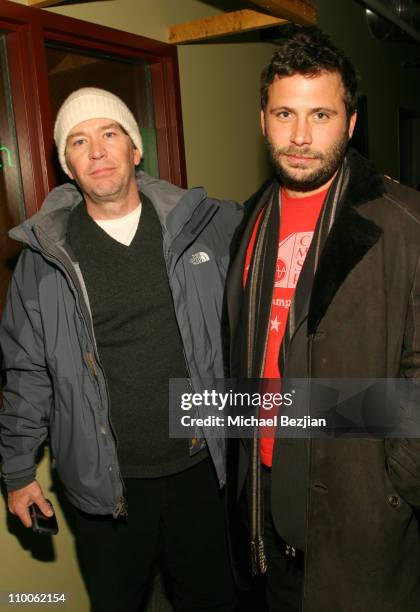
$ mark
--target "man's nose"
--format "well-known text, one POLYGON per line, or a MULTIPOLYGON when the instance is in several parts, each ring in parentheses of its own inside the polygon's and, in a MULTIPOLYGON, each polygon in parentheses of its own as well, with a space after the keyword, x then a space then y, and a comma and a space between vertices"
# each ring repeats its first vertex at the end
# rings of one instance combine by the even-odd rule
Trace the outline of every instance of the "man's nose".
POLYGON ((106 149, 105 144, 100 138, 95 138, 90 141, 89 148, 89 157, 92 159, 99 159, 103 157, 106 153, 106 149))
POLYGON ((290 140, 296 145, 300 146, 312 143, 312 136, 311 127, 308 120, 305 118, 297 118, 294 124, 290 140))

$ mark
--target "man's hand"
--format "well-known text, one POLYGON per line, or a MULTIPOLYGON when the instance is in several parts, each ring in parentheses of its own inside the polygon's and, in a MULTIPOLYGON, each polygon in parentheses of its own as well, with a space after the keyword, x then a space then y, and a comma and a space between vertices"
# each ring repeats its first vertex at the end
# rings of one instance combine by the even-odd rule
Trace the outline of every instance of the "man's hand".
POLYGON ((8 506, 9 510, 12 514, 17 515, 25 527, 32 527, 32 521, 28 509, 34 502, 43 514, 49 517, 53 515, 53 511, 44 496, 40 485, 35 481, 24 487, 8 493, 8 506))

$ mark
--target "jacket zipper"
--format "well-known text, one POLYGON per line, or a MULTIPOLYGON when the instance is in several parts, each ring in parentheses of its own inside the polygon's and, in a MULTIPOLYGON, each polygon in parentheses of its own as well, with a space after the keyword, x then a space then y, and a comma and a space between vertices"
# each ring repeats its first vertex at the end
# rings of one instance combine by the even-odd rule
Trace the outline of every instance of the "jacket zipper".
MULTIPOLYGON (((176 315, 177 324, 181 339, 181 342, 183 346, 183 355, 188 376, 188 385, 192 393, 196 392, 195 391, 194 387, 193 387, 191 374, 189 364, 187 360, 184 345, 182 338, 182 336, 177 318, 177 316, 176 315)), ((190 455, 191 457, 191 449, 194 445, 194 440, 198 440, 197 439, 196 437, 189 439, 189 444, 190 450, 189 448, 190 455)), ((202 432, 203 434, 203 438, 204 436, 204 432, 202 432)), ((174 310, 175 312, 175 307, 174 310)))
POLYGON ((97 378, 97 371, 93 354, 91 351, 87 351, 86 354, 88 365, 94 378, 97 378))
MULTIPOLYGON (((102 367, 99 361, 95 361, 95 357, 91 351, 86 351, 86 357, 88 364, 90 370, 98 387, 98 392, 100 395, 100 386, 98 372, 96 366, 96 362, 101 369, 105 385, 108 405, 108 421, 111 433, 113 437, 116 450, 118 474, 124 494, 126 490, 125 484, 122 478, 119 466, 117 448, 118 450, 119 443, 117 435, 111 419, 109 405, 110 407, 110 398, 107 380, 102 367)), ((127 503, 123 494, 120 498, 112 514, 113 518, 124 517, 128 516, 127 503)))
MULTIPOLYGON (((96 363, 100 368, 104 379, 108 410, 107 411, 108 421, 111 433, 114 439, 115 451, 117 459, 118 475, 124 493, 126 490, 119 467, 117 451, 118 445, 118 441, 115 430, 112 424, 109 407, 110 405, 110 397, 106 377, 97 352, 96 340, 94 334, 91 312, 83 296, 76 287, 84 280, 78 277, 77 273, 67 253, 63 247, 59 247, 52 245, 50 239, 38 228, 34 227, 34 232, 42 248, 41 253, 45 256, 46 253, 52 261, 59 264, 60 269, 62 269, 70 279, 72 283, 78 299, 80 312, 95 352, 95 356, 91 351, 86 351, 86 359, 90 370, 94 377, 98 390, 99 396, 101 397, 100 385, 96 363), (69 259, 70 265, 66 265, 66 263, 58 254, 53 251, 57 250, 69 259), (89 319, 90 326, 86 323, 89 319), (52 246, 52 250, 48 246, 52 246)), ((127 504, 124 495, 122 495, 113 511, 113 517, 123 516, 127 516, 127 504)))
MULTIPOLYGON (((309 529, 309 519, 310 499, 311 491, 310 482, 311 474, 310 470, 311 466, 312 439, 310 436, 308 439, 308 485, 306 503, 306 511, 305 536, 306 540, 305 544, 304 567, 304 575, 302 599, 302 605, 304 606, 308 572, 308 562, 307 545, 309 529)), ((308 380, 311 381, 312 371, 312 349, 314 334, 311 334, 308 339, 307 353, 308 355, 308 380)))

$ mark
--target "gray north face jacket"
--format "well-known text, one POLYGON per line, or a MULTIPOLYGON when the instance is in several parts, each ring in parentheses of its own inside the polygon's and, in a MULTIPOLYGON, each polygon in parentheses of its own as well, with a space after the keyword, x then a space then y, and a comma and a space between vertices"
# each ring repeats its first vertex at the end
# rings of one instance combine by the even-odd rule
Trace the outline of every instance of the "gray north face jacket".
MULTIPOLYGON (((109 400, 105 375, 99 360, 87 293, 80 269, 66 243, 66 231, 70 211, 81 201, 81 195, 73 185, 67 184, 53 190, 46 199, 40 212, 10 232, 11 237, 27 245, 20 257, 12 279, 0 329, 0 346, 2 351, 5 382, 3 389, 4 405, 0 413, 0 449, 3 477, 9 489, 14 489, 34 481, 36 470, 35 458, 38 449, 48 435, 57 472, 73 505, 88 513, 117 515, 125 512, 123 489, 109 410, 109 400)), ((221 316, 225 277, 229 261, 229 247, 232 235, 242 216, 242 208, 237 204, 209 199, 202 188, 184 190, 141 172, 136 176, 139 188, 154 204, 162 226, 164 255, 178 323, 182 338, 193 390, 200 390, 210 381, 224 376, 222 347, 221 316)), ((206 441, 222 487, 225 481, 224 442, 213 437, 206 441)))

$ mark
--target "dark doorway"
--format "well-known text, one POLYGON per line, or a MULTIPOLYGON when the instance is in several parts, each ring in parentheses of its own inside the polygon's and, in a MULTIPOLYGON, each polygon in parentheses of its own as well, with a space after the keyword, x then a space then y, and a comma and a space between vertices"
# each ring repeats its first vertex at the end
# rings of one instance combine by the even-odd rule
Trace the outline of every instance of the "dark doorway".
POLYGON ((399 108, 399 149, 400 171, 399 179, 401 183, 416 188, 419 186, 420 180, 420 112, 399 108))
POLYGON ((357 119, 355 129, 350 143, 353 148, 357 149, 360 154, 367 158, 369 155, 368 132, 368 112, 367 97, 364 95, 359 97, 357 109, 357 119))

